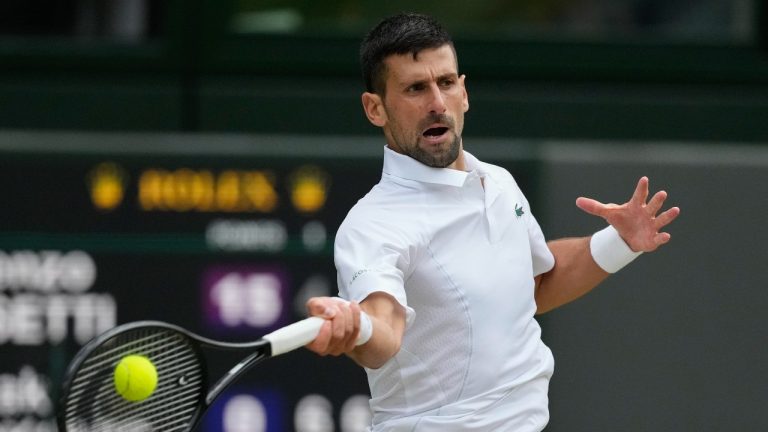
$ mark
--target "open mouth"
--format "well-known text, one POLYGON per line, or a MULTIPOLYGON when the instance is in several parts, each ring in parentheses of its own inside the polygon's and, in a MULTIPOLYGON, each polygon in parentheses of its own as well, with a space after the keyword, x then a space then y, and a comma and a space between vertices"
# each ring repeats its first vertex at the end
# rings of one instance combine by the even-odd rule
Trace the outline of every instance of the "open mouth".
POLYGON ((428 129, 424 131, 423 136, 428 137, 436 137, 441 136, 447 132, 449 128, 445 127, 434 127, 428 129))

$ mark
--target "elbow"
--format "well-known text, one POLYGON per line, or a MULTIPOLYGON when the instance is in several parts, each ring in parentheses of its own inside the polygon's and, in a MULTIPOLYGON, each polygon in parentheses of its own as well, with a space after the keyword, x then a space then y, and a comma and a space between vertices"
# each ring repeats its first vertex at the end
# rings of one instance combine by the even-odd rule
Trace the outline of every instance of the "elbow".
POLYGON ((535 315, 541 315, 553 309, 542 297, 537 289, 534 297, 535 301, 536 307, 535 315))
POLYGON ((378 368, 382 366, 391 359, 395 357, 399 352, 401 348, 401 340, 395 340, 392 345, 388 351, 385 356, 385 360, 375 368, 378 368))
POLYGON ((556 308, 546 305, 542 305, 538 300, 536 303, 537 309, 536 307, 535 315, 541 315, 546 313, 556 308))
POLYGON ((358 362, 359 365, 368 369, 376 370, 382 367, 387 363, 389 359, 386 359, 388 360, 365 362, 367 363, 358 362))
POLYGON ((549 312, 557 307, 553 302, 549 295, 544 283, 542 283, 542 277, 537 277, 536 284, 534 290, 534 297, 536 308, 535 315, 540 315, 549 312))
POLYGON ((385 365, 390 360, 397 355, 401 347, 401 340, 392 340, 384 346, 379 346, 378 349, 376 347, 365 344, 358 347, 350 353, 350 357, 359 365, 369 369, 378 369, 385 365))
POLYGON ((541 315, 556 309, 563 304, 561 299, 556 291, 552 289, 552 287, 539 286, 536 290, 534 296, 536 307, 535 315, 541 315))

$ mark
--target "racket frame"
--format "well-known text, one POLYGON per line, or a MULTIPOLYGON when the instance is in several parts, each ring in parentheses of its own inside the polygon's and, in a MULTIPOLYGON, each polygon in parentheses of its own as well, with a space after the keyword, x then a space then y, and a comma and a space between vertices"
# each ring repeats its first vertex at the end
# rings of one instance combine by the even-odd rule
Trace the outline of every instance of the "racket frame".
POLYGON ((142 320, 123 324, 108 330, 91 340, 82 347, 71 361, 63 380, 61 395, 58 400, 56 409, 57 425, 60 431, 67 431, 66 422, 67 418, 66 411, 68 403, 69 389, 86 360, 97 350, 106 343, 121 334, 142 329, 158 328, 178 333, 192 342, 190 345, 201 366, 203 392, 197 402, 195 411, 191 416, 190 430, 194 429, 204 413, 220 394, 236 379, 256 364, 272 356, 270 342, 263 338, 256 341, 246 342, 226 342, 210 339, 199 335, 179 326, 162 321, 142 320), (212 386, 209 385, 209 376, 206 357, 203 353, 203 348, 211 348, 221 350, 255 350, 234 366, 212 386))
MULTIPOLYGON (((81 348, 71 362, 63 379, 62 392, 57 405, 57 424, 61 432, 66 432, 67 408, 70 388, 86 360, 100 347, 113 338, 130 331, 153 328, 158 328, 177 333, 191 342, 190 346, 200 365, 201 383, 202 388, 193 413, 190 418, 189 430, 194 429, 202 418, 203 414, 222 392, 236 379, 252 367, 265 359, 292 351, 314 340, 326 321, 320 317, 310 317, 274 331, 255 341, 247 342, 223 342, 204 337, 176 325, 160 321, 136 321, 117 326, 96 337, 81 348), (201 348, 211 348, 221 350, 253 351, 233 367, 214 384, 207 387, 209 377, 206 358, 201 348)), ((361 311, 361 330, 357 341, 358 345, 366 343, 372 335, 370 319, 361 311)))

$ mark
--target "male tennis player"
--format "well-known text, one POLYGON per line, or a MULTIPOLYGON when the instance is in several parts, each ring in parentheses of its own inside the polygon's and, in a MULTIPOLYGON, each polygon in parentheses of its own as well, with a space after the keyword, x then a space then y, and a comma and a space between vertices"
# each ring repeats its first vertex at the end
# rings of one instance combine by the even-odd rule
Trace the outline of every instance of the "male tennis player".
POLYGON ((650 252, 669 241, 670 235, 659 230, 680 215, 677 207, 659 213, 667 193, 659 192, 649 199, 648 178, 640 179, 630 200, 620 206, 580 197, 575 204, 586 212, 604 218, 610 226, 592 236, 546 241, 525 197, 507 170, 480 161, 463 148, 462 133, 465 113, 469 107, 464 75, 459 74, 455 50, 449 34, 429 16, 402 14, 385 19, 368 34, 361 46, 361 62, 367 90, 362 96, 362 106, 370 122, 383 130, 386 142, 381 181, 353 207, 337 233, 335 251, 340 296, 350 303, 327 297, 312 298, 307 304, 310 314, 325 317, 328 321, 309 348, 321 355, 347 354, 367 370, 372 397, 373 431, 541 431, 548 422, 548 386, 554 363, 550 350, 543 344, 534 314, 545 312, 578 298, 643 252, 650 252), (361 325, 372 326, 372 338, 362 346, 354 346, 361 325))

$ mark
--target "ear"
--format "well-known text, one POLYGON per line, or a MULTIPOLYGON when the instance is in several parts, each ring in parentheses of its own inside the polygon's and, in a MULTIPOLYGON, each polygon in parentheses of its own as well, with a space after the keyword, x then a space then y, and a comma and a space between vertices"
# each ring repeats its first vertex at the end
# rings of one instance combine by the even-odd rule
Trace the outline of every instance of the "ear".
POLYGON ((469 109, 468 93, 466 89, 465 83, 466 75, 462 74, 459 78, 463 94, 462 107, 464 112, 466 113, 469 109))
POLYGON ((379 95, 374 93, 366 92, 362 94, 362 102, 363 108, 368 119, 374 126, 382 127, 386 124, 387 120, 386 110, 384 108, 383 101, 379 95))

